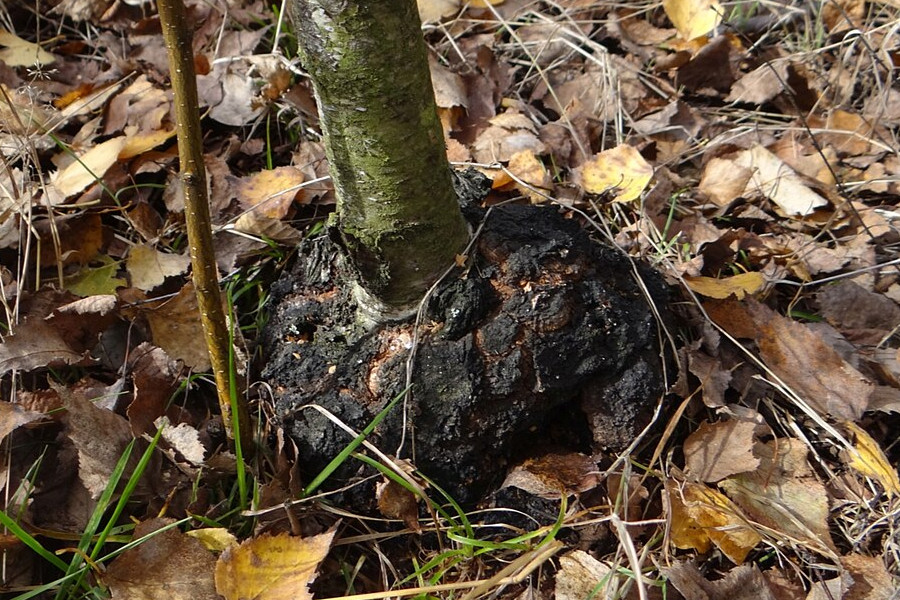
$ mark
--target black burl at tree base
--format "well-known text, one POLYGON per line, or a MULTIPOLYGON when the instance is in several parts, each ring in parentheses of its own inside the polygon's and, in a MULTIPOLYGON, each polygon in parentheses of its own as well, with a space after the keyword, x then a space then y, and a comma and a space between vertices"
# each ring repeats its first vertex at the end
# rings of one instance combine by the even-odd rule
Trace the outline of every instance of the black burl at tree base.
MULTIPOLYGON (((539 451, 544 446, 587 452, 624 449, 647 423, 664 390, 657 323, 647 299, 635 282, 631 263, 617 252, 590 239, 579 223, 566 219, 555 207, 508 205, 485 211, 477 207, 485 189, 482 175, 468 174, 458 177, 457 190, 473 229, 485 222, 464 268, 449 274, 432 295, 420 324, 402 455, 460 502, 471 506, 502 481, 511 462, 539 451)), ((273 287, 270 321, 263 335, 265 362, 263 377, 275 389, 278 413, 298 447, 300 464, 311 478, 353 439, 308 404, 322 406, 358 432, 407 386, 407 361, 414 337, 412 321, 368 326, 358 317, 349 274, 334 243, 323 237, 302 243, 294 271, 273 287)), ((369 439, 385 453, 393 455, 401 443, 404 409, 398 403, 369 439)), ((372 470, 351 458, 326 487, 337 488, 372 470)), ((658 307, 666 303, 663 282, 648 268, 641 273, 658 307)))

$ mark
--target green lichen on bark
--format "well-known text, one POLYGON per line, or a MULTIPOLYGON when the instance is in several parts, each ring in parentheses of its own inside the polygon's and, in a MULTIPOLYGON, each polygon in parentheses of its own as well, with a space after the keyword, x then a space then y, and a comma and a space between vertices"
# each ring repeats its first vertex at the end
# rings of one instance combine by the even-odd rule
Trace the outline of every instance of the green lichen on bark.
POLYGON ((314 82, 327 152, 338 201, 338 226, 343 244, 365 291, 386 306, 397 310, 414 304, 463 248, 469 236, 455 197, 441 129, 434 102, 425 48, 415 0, 292 0, 291 6, 302 63, 314 82))

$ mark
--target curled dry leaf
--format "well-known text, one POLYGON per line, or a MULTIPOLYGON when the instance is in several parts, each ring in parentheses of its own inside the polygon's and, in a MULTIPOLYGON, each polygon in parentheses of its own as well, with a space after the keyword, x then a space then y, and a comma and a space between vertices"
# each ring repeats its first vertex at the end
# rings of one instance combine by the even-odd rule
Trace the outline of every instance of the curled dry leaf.
POLYGON ((670 511, 671 531, 671 541, 677 548, 694 549, 702 553, 708 552, 713 543, 730 560, 736 564, 741 564, 749 553, 763 538, 750 526, 738 507, 721 493, 704 485, 687 482, 680 484, 671 480, 666 482, 666 491, 670 511))
POLYGON ((155 307, 145 307, 142 311, 146 316, 150 326, 154 344, 165 350, 168 355, 176 359, 183 360, 186 365, 198 371, 204 371, 210 369, 210 362, 193 284, 188 281, 174 298, 155 307))
POLYGON ((876 441, 864 430, 855 424, 849 422, 844 425, 853 435, 854 439, 853 450, 848 451, 849 457, 848 463, 850 467, 862 474, 879 482, 888 497, 893 497, 900 493, 900 482, 896 468, 892 466, 876 441))
POLYGON ((280 219, 286 216, 299 192, 305 179, 303 172, 298 168, 290 166, 285 166, 262 171, 238 180, 235 186, 239 202, 244 210, 256 212, 264 216, 276 219, 280 219))
POLYGON ((550 499, 558 499, 563 494, 569 495, 584 492, 597 486, 600 480, 596 462, 589 456, 579 453, 569 453, 565 454, 549 454, 533 459, 528 459, 510 471, 501 487, 516 487, 534 495, 550 499))
POLYGON ((382 515, 391 519, 401 519, 409 529, 417 532, 421 530, 418 520, 418 499, 415 494, 394 480, 386 479, 376 484, 376 496, 378 508, 382 515))

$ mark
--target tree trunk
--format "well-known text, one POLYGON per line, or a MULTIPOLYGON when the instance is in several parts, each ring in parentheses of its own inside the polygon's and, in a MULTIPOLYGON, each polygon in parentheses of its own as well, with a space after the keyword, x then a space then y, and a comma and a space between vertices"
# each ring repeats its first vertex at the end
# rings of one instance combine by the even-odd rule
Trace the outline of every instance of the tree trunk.
POLYGON ((469 235, 455 196, 441 128, 435 106, 426 53, 415 0, 291 0, 291 6, 303 67, 309 72, 315 88, 331 173, 338 201, 337 220, 340 239, 361 286, 356 295, 365 314, 380 320, 407 315, 434 281, 464 247, 469 235))

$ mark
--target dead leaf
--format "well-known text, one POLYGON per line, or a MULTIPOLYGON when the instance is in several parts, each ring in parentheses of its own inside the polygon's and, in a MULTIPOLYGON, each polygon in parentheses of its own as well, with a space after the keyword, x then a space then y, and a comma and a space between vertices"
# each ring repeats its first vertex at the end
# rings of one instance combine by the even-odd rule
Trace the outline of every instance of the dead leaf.
POLYGON ((704 482, 716 482, 730 475, 755 470, 760 464, 760 459, 753 454, 755 422, 730 420, 714 423, 703 422, 685 441, 684 446, 686 473, 704 482))
POLYGON ((210 368, 209 355, 202 327, 193 284, 188 281, 174 298, 156 307, 146 307, 143 311, 150 325, 154 344, 165 350, 168 355, 176 359, 183 360, 186 365, 197 371, 204 371, 210 368))
POLYGON ((376 485, 376 496, 379 512, 384 516, 391 519, 401 519, 409 529, 417 532, 421 530, 418 520, 418 499, 415 494, 397 482, 391 479, 385 479, 376 485))
POLYGON ((829 508, 829 496, 824 486, 817 478, 807 462, 808 449, 800 440, 789 438, 780 438, 764 444, 756 444, 755 451, 760 460, 760 467, 755 471, 738 474, 720 482, 719 486, 740 506, 751 519, 763 525, 813 547, 825 550, 835 550, 828 524, 829 508))
POLYGON ((694 549, 702 553, 709 551, 711 544, 715 544, 725 556, 735 564, 741 564, 749 553, 763 539, 750 526, 738 507, 721 493, 704 485, 686 482, 680 484, 674 481, 666 481, 666 490, 670 509, 671 533, 671 541, 677 548, 694 549))
POLYGON ((847 422, 844 426, 853 434, 853 451, 846 451, 849 456, 848 465, 862 475, 877 480, 889 498, 891 498, 900 493, 900 479, 895 468, 891 464, 878 444, 865 430, 853 423, 847 422))
POLYGON ((588 598, 608 598, 607 590, 613 589, 616 578, 616 574, 610 565, 599 561, 587 553, 581 550, 575 550, 559 558, 559 569, 556 574, 554 593, 557 600, 584 600, 588 598))
POLYGON ((734 159, 734 164, 752 172, 743 194, 746 197, 761 195, 771 200, 788 216, 797 215, 803 216, 811 214, 815 209, 827 205, 827 200, 809 188, 802 178, 783 161, 760 145, 756 145, 749 150, 739 153, 734 159))
POLYGON ((154 424, 157 428, 162 430, 161 436, 172 449, 176 451, 191 464, 197 466, 202 465, 206 453, 206 449, 200 440, 200 434, 198 430, 186 423, 180 423, 173 426, 166 416, 155 419, 154 424))
POLYGON ((690 40, 706 35, 716 28, 721 21, 724 10, 717 0, 663 0, 663 7, 667 15, 683 39, 690 40))
POLYGON ((654 174, 653 168, 634 147, 624 144, 599 153, 589 161, 580 167, 578 171, 583 189, 588 193, 597 194, 611 193, 615 202, 630 202, 638 199, 654 174))
POLYGON ((853 584, 848 591, 847 595, 842 598, 845 600, 891 600, 896 598, 897 586, 894 578, 885 566, 884 560, 877 556, 867 556, 860 554, 849 554, 841 558, 841 564, 847 569, 853 580, 853 584))
POLYGON ((546 148, 537 135, 537 128, 529 118, 512 109, 506 111, 490 119, 491 126, 480 134, 472 147, 472 155, 475 160, 482 163, 505 162, 509 161, 516 153, 528 150, 537 155, 546 153, 546 148))
POLYGON ((739 300, 743 299, 746 295, 752 295, 759 291, 765 283, 765 279, 760 272, 747 272, 733 276, 720 278, 684 276, 684 281, 692 291, 707 297, 723 299, 733 295, 739 300))
POLYGON ((29 411, 19 405, 8 402, 0 402, 0 443, 13 431, 17 428, 44 417, 41 413, 29 411))
POLYGON ((151 536, 156 531, 174 522, 174 519, 155 518, 137 524, 133 536, 134 540, 146 539, 124 552, 110 563, 101 580, 109 586, 113 600, 218 600, 213 578, 215 555, 205 548, 199 540, 183 534, 176 526, 151 536))
POLYGON ((816 411, 852 422, 860 417, 875 386, 808 327, 778 314, 753 299, 748 299, 742 302, 728 301, 708 306, 708 313, 714 321, 734 336, 755 338, 762 359, 769 368, 816 411))
POLYGON ((786 600, 788 599, 774 594, 763 574, 756 565, 740 565, 730 570, 720 579, 710 580, 702 574, 694 561, 679 561, 669 567, 662 570, 666 577, 684 597, 693 600, 786 600))
POLYGON ((179 384, 180 369, 176 366, 176 361, 169 357, 164 350, 147 342, 143 342, 129 353, 127 362, 133 384, 133 398, 126 411, 132 432, 135 437, 155 432, 153 426, 156 419, 165 413, 179 384))
POLYGON ((173 277, 185 273, 190 264, 190 257, 182 254, 174 254, 161 252, 145 244, 139 244, 134 246, 129 250, 126 267, 131 279, 132 286, 144 291, 149 291, 162 284, 167 277, 173 277))
POLYGON ((47 203, 54 206, 62 202, 66 199, 85 190, 88 186, 100 181, 109 168, 118 160, 119 153, 123 149, 126 142, 126 137, 120 136, 101 143, 88 150, 67 166, 51 174, 50 182, 55 193, 51 193, 47 203))
POLYGON ((570 495, 584 492, 598 486, 600 479, 597 464, 591 457, 580 453, 569 453, 565 454, 549 454, 533 459, 528 459, 511 469, 500 488, 515 487, 537 496, 550 499, 559 499, 562 494, 570 495))
POLYGON ((420 18, 423 24, 440 21, 457 13, 461 5, 461 0, 416 0, 420 18))
POLYGON ((238 180, 235 185, 239 202, 244 210, 251 210, 269 218, 282 219, 287 215, 305 179, 303 172, 296 167, 287 166, 263 171, 238 180))
MULTIPOLYGON (((81 386, 65 388, 58 386, 57 391, 62 399, 66 412, 63 419, 65 426, 65 433, 71 440, 78 453, 78 476, 94 500, 98 499, 108 485, 110 477, 128 444, 132 439, 131 430, 126 420, 110 410, 96 406, 92 400, 105 392, 92 391, 87 381, 83 380, 81 386)), ((130 457, 128 471, 134 468, 139 458, 139 453, 135 452, 130 457)))
POLYGON ((223 552, 215 566, 216 591, 228 600, 241 600, 247 598, 258 600, 313 600, 307 587, 315 580, 317 567, 329 551, 336 529, 332 528, 329 532, 305 538, 296 537, 286 534, 271 535, 267 534, 246 541, 223 552))
POLYGON ((4 47, 0 52, 0 60, 10 67, 37 67, 52 64, 56 59, 53 54, 41 48, 38 44, 21 39, 16 35, 0 28, 0 46, 4 47))

